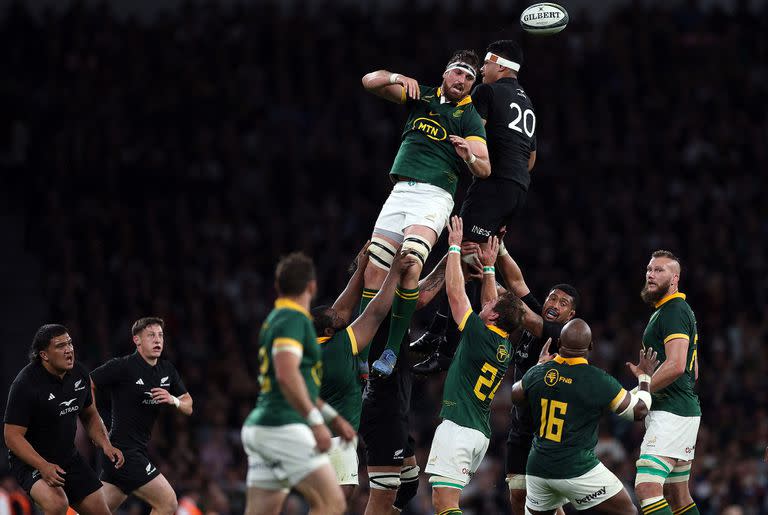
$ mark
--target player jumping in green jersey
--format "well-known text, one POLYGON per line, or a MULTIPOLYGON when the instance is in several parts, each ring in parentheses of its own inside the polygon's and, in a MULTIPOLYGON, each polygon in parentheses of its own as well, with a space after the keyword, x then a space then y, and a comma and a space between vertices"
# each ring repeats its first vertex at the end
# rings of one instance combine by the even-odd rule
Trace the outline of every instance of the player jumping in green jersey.
MULTIPOLYGON (((358 354, 366 350, 382 322, 389 313, 395 289, 404 272, 416 263, 417 258, 411 254, 397 253, 382 288, 355 320, 351 321, 363 288, 363 273, 368 262, 367 243, 356 258, 356 268, 346 287, 331 306, 321 305, 312 309, 313 320, 322 352, 324 370, 320 396, 333 407, 357 430, 360 423, 362 399, 359 381, 358 354)), ((352 446, 338 446, 338 437, 334 437, 329 457, 345 496, 349 500, 358 482, 358 461, 356 448, 352 446)), ((404 463, 402 467, 384 471, 369 469, 369 480, 375 481, 377 473, 401 475, 401 483, 396 496, 405 503, 417 493, 419 468, 413 459, 413 463, 404 463)), ((420 284, 420 294, 417 309, 429 303, 442 288, 444 280, 445 257, 420 284)))
POLYGON ((454 53, 445 69, 441 87, 421 87, 415 79, 381 69, 363 76, 362 83, 366 90, 389 101, 406 105, 408 117, 402 136, 400 148, 390 171, 391 179, 395 184, 375 223, 369 251, 371 259, 365 273, 365 289, 361 309, 381 286, 397 249, 401 247, 418 257, 418 263, 409 269, 396 291, 386 348, 372 366, 372 373, 381 376, 391 376, 397 361, 401 343, 410 323, 418 297, 418 282, 424 263, 446 224, 452 210, 459 175, 466 167, 474 175, 481 178, 488 177, 491 172, 483 122, 473 105, 469 93, 477 76, 479 58, 472 50, 462 50, 454 53))
POLYGON ((263 323, 259 337, 259 373, 260 390, 255 409, 248 416, 242 429, 242 440, 248 459, 246 515, 278 515, 290 488, 294 488, 306 498, 313 513, 340 514, 346 510, 346 503, 326 453, 331 445, 331 436, 325 422, 347 442, 355 439, 355 430, 331 406, 322 402, 318 395, 322 378, 321 353, 308 309, 317 289, 314 266, 310 258, 295 252, 282 259, 277 265, 275 285, 279 296, 272 311, 263 323))
POLYGON ((482 462, 490 442, 490 404, 503 378, 510 361, 511 345, 507 335, 519 327, 523 316, 522 302, 511 292, 498 297, 493 267, 498 251, 498 238, 494 236, 485 244, 481 245, 480 258, 484 265, 481 296, 482 308, 479 314, 473 312, 466 290, 461 265, 461 244, 463 237, 463 224, 460 217, 454 216, 449 226, 449 252, 446 267, 446 290, 452 315, 462 334, 456 355, 450 366, 444 386, 441 415, 443 420, 435 432, 426 468, 433 488, 432 500, 436 514, 460 514, 459 501, 461 492, 482 462))
POLYGON ((697 348, 698 338, 695 315, 686 301, 686 296, 679 291, 681 268, 679 259, 669 251, 657 250, 652 255, 646 270, 646 280, 640 297, 654 309, 643 335, 643 347, 656 349, 662 364, 653 376, 653 408, 645 420, 646 429, 637 466, 635 489, 644 514, 665 515, 698 515, 699 511, 691 496, 688 484, 701 415, 700 403, 694 387, 698 374, 697 348))
POLYGON ((548 355, 549 341, 542 350, 539 365, 533 367, 513 386, 512 401, 519 405, 528 403, 538 427, 526 466, 526 512, 535 515, 552 515, 558 507, 570 502, 578 511, 592 509, 596 512, 619 515, 637 514, 637 511, 621 481, 598 460, 594 452, 598 437, 598 427, 601 416, 608 408, 628 420, 640 420, 645 417, 651 404, 650 386, 651 377, 658 363, 654 349, 640 351, 640 359, 637 365, 626 363, 638 380, 638 393, 626 392, 617 380, 602 370, 588 364, 587 357, 593 346, 590 327, 583 320, 576 318, 566 324, 561 333, 559 343, 559 355, 548 355))

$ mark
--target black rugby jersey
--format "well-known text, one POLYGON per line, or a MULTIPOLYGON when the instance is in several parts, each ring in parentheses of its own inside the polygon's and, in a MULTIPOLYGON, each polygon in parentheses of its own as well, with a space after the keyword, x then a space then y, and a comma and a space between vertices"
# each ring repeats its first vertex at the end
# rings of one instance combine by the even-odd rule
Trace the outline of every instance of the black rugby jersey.
POLYGON ((528 162, 531 152, 537 149, 536 126, 536 118, 531 100, 515 78, 503 78, 491 84, 481 84, 475 87, 471 95, 476 110, 486 122, 487 144, 492 170, 490 180, 502 179, 515 181, 527 191, 530 183, 530 174, 528 170, 528 162))
MULTIPOLYGON (((77 451, 74 443, 77 426, 77 418, 84 408, 92 405, 92 396, 88 371, 81 363, 75 362, 73 369, 60 378, 48 372, 40 362, 32 362, 23 368, 16 377, 10 388, 4 423, 27 427, 25 437, 32 446, 45 460, 63 466, 77 451)), ((10 450, 9 459, 19 459, 10 450)))
POLYGON ((152 428, 162 406, 152 399, 151 390, 156 387, 165 389, 177 397, 187 392, 186 388, 174 366, 168 361, 161 358, 154 367, 147 362, 137 351, 130 355, 110 360, 92 372, 91 377, 97 389, 97 397, 100 390, 110 393, 112 419, 110 437, 112 444, 121 449, 145 449, 150 439, 152 428))
MULTIPOLYGON (((513 382, 520 380, 527 371, 538 363, 539 355, 543 346, 547 339, 552 338, 549 352, 554 353, 558 347, 560 333, 565 324, 543 320, 542 337, 536 336, 526 330, 522 331, 519 337, 513 345, 512 355, 513 365, 513 382)), ((513 405, 512 410, 511 431, 517 433, 532 434, 533 426, 530 409, 527 404, 520 406, 513 405)), ((532 295, 528 295, 524 300, 529 308, 535 313, 540 315, 542 311, 542 304, 532 295)))

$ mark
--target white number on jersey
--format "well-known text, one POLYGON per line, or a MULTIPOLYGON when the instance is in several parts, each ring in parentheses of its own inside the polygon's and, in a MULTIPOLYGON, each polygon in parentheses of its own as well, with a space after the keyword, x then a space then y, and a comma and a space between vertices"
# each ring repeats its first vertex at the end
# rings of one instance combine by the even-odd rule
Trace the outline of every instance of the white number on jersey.
POLYGON ((509 105, 512 111, 516 112, 516 117, 508 126, 509 128, 521 133, 525 132, 528 137, 532 137, 535 131, 536 123, 536 119, 535 115, 531 109, 522 110, 519 104, 513 102, 509 105), (522 120, 522 129, 520 123, 522 120))

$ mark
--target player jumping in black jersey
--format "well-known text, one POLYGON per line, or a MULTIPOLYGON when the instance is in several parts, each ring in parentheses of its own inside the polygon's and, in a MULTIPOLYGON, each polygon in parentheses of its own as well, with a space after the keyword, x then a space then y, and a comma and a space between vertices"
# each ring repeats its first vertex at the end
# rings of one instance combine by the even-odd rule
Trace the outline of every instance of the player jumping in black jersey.
POLYGON ((104 496, 110 509, 113 513, 132 493, 152 506, 152 515, 172 515, 178 507, 176 495, 172 487, 148 456, 147 447, 155 420, 163 406, 169 406, 191 416, 193 401, 175 367, 168 361, 160 358, 164 346, 163 319, 154 317, 146 317, 136 321, 132 327, 132 335, 136 350, 133 354, 111 360, 96 369, 90 374, 95 388, 111 393, 112 409, 111 439, 124 451, 126 464, 120 470, 109 463, 105 464, 101 477, 104 487, 104 496))
MULTIPOLYGON (((512 222, 524 205, 530 181, 530 173, 536 161, 536 118, 531 101, 518 81, 517 76, 523 61, 522 49, 512 40, 502 40, 489 44, 482 69, 483 83, 477 86, 471 94, 475 107, 483 120, 487 133, 488 150, 492 171, 490 177, 482 179, 474 177, 465 197, 460 213, 465 226, 465 241, 484 242, 492 235, 497 235, 502 227, 512 222)), ((450 312, 444 299, 435 317, 428 332, 412 344, 412 350, 419 352, 429 352, 446 340, 444 335, 450 312)), ((428 359, 413 368, 418 373, 435 373, 445 368, 446 362, 437 354, 432 354, 428 359)), ((452 356, 458 341, 458 332, 452 331, 451 348, 442 344, 442 354, 452 356)))
POLYGON ((102 485, 95 474, 78 452, 74 444, 78 417, 82 421, 90 439, 103 450, 111 464, 117 469, 122 467, 124 460, 122 452, 113 447, 93 400, 88 372, 80 363, 76 363, 73 343, 67 329, 58 323, 40 326, 34 337, 30 353, 30 362, 17 376, 10 388, 5 416, 4 433, 5 443, 9 450, 10 469, 19 484, 47 515, 64 515, 70 505, 83 515, 109 515, 109 510, 100 491, 102 485))

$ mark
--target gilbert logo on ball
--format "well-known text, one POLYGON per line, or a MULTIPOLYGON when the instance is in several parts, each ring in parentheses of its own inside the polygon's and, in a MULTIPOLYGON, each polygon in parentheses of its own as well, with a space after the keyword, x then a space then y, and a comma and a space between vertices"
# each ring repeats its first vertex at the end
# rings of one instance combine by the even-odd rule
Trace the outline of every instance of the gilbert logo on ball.
POLYGON ((565 8, 557 4, 545 2, 546 3, 537 3, 528 7, 521 13, 520 20, 521 27, 528 33, 539 35, 548 35, 557 33, 563 30, 569 22, 569 16, 565 8))

